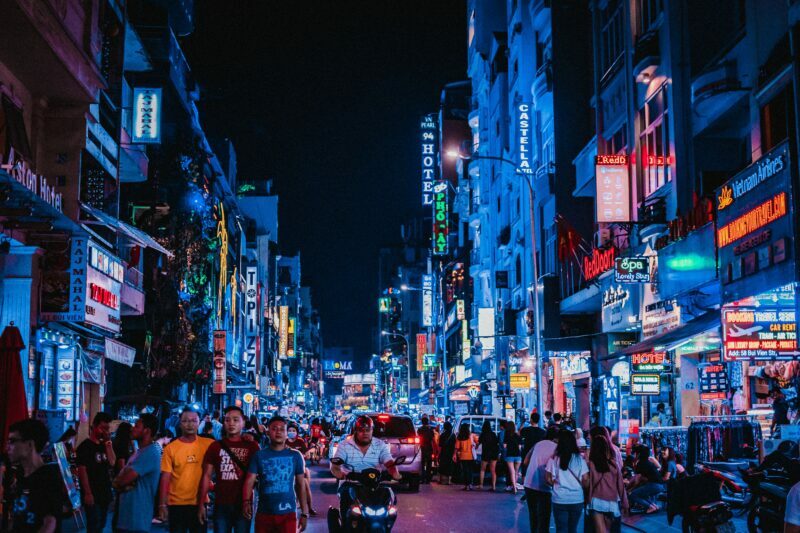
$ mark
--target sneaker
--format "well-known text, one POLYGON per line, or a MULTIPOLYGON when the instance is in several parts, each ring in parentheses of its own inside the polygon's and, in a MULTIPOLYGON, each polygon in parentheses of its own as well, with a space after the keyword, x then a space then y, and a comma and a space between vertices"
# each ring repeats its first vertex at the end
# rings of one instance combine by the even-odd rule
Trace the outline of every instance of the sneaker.
POLYGON ((523 490, 524 488, 524 486, 522 484, 518 483, 515 484, 517 490, 523 490))
POLYGON ((514 490, 511 486, 507 486, 505 489, 505 492, 512 492, 514 490))

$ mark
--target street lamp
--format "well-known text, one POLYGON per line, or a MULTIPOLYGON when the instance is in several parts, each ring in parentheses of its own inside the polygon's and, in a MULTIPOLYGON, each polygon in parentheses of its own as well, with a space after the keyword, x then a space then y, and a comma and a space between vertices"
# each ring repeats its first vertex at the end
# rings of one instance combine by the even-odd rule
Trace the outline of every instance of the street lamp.
MULTIPOLYGON (((405 335, 398 333, 386 331, 385 330, 380 333, 385 336, 394 336, 402 338, 405 343, 405 349, 407 372, 407 379, 406 388, 407 400, 410 404, 411 395, 410 390, 411 379, 410 366, 410 345, 408 339, 405 335)), ((409 290, 407 287, 404 289, 402 285, 401 288, 403 290, 409 290)))
POLYGON ((536 359, 537 405, 538 413, 543 413, 542 380, 541 341, 539 295, 539 281, 537 255, 537 246, 534 205, 535 192, 528 174, 517 171, 517 163, 503 157, 486 155, 476 155, 466 156, 455 150, 450 150, 445 153, 450 157, 468 161, 477 160, 493 160, 512 165, 515 173, 527 185, 529 194, 529 219, 531 236, 533 279, 533 284, 534 326, 535 331, 534 352, 536 359))

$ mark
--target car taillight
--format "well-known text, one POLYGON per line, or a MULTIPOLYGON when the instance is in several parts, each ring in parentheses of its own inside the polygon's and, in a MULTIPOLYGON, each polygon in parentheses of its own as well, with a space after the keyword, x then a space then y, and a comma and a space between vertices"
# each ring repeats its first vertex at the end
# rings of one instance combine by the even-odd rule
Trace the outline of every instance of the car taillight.
POLYGON ((400 439, 400 443, 403 444, 419 444, 420 442, 420 438, 418 437, 411 437, 409 438, 404 438, 400 439))
POLYGON ((415 437, 414 439, 414 443, 416 444, 420 444, 420 439, 419 437, 415 437))

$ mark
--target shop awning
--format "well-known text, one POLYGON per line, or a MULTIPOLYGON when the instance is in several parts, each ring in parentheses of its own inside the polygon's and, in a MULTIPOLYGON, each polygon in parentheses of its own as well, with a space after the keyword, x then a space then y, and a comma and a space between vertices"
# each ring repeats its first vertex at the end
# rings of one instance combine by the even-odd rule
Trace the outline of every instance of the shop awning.
POLYGON ((3 202, 4 210, 21 209, 21 214, 10 217, 6 214, 1 215, 7 218, 11 218, 22 224, 41 221, 50 222, 53 230, 75 233, 85 233, 85 230, 66 215, 48 203, 39 196, 21 184, 4 170, 0 170, 0 189, 7 189, 7 197, 3 202))
POLYGON ((714 310, 708 312, 678 328, 650 338, 636 344, 630 346, 613 354, 614 356, 627 355, 631 355, 637 353, 645 353, 653 351, 655 347, 662 346, 666 349, 670 349, 674 345, 701 334, 711 331, 720 329, 720 310, 714 310))
MULTIPOLYGON (((80 202, 81 208, 104 225, 109 227, 118 233, 125 235, 142 246, 151 248, 171 258, 173 254, 162 246, 150 236, 143 231, 112 216, 105 213, 100 210, 80 202)), ((85 223, 90 224, 96 223, 91 221, 81 221, 85 223)))
POLYGON ((602 334, 590 334, 584 335, 550 338, 544 338, 544 350, 547 352, 580 352, 592 350, 592 341, 594 337, 602 334))

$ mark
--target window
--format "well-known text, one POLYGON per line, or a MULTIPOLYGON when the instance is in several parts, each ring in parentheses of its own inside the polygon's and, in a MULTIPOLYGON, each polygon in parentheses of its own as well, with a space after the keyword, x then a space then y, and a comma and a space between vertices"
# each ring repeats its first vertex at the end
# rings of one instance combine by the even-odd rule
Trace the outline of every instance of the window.
POLYGON ((515 277, 516 285, 519 286, 522 284, 522 279, 523 275, 521 257, 517 255, 515 263, 515 277))
POLYGON ((788 138, 794 138, 793 126, 794 124, 794 109, 793 100, 790 92, 790 86, 788 86, 760 109, 760 118, 761 142, 762 154, 767 152, 788 138))
POLYGON ((617 154, 623 152, 627 147, 627 125, 623 124, 611 137, 610 139, 606 140, 606 154, 617 154))
POLYGON ((624 23, 623 4, 618 0, 611 0, 603 11, 601 16, 602 26, 600 39, 601 57, 601 71, 604 77, 622 54, 624 47, 624 40, 625 30, 624 23))
POLYGON ((8 97, 2 95, 2 105, 0 105, 0 148, 3 156, 7 156, 12 146, 14 151, 28 161, 32 161, 31 150, 26 132, 22 110, 15 105, 8 97))
POLYGON ((660 13, 663 9, 662 0, 638 0, 637 19, 637 25, 638 35, 642 35, 653 29, 660 13))
POLYGON ((668 129, 668 97, 665 84, 645 104, 639 114, 640 126, 640 148, 643 189, 646 198, 672 179, 669 172, 671 160, 670 137, 668 129))

